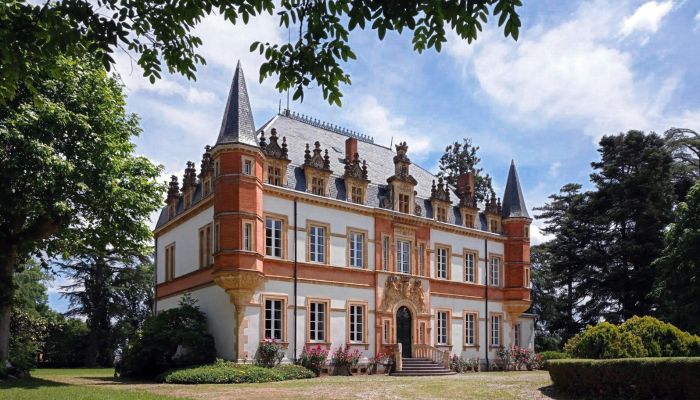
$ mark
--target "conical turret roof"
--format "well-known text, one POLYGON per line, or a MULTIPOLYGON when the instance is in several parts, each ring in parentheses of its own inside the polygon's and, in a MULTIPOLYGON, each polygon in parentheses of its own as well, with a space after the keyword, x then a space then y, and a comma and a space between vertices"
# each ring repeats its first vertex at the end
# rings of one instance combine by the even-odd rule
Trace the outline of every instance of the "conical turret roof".
POLYGON ((241 143, 253 146, 258 146, 256 138, 254 122, 243 71, 239 60, 237 65, 229 93, 223 118, 220 132, 217 140, 217 144, 241 143))
POLYGON ((526 207, 514 161, 512 161, 510 167, 503 199, 502 208, 502 216, 505 218, 514 218, 518 217, 523 218, 530 218, 526 207))

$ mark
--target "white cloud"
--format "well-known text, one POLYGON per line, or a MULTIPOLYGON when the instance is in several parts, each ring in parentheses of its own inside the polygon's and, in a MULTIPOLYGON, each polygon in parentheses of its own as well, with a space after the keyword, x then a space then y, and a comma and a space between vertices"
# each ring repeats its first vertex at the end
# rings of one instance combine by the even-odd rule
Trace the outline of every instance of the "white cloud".
POLYGON ((623 4, 601 0, 582 4, 571 18, 555 26, 537 25, 522 32, 518 43, 505 38, 494 29, 487 31, 469 50, 459 40, 449 40, 447 48, 448 53, 459 62, 466 73, 474 76, 488 100, 501 110, 500 114, 520 125, 529 125, 534 128, 549 124, 561 124, 579 129, 596 139, 603 135, 630 129, 651 129, 662 119, 663 110, 676 87, 679 78, 672 76, 662 79, 651 76, 640 76, 634 69, 634 56, 619 48, 620 44, 614 40, 617 23, 627 12, 623 4))
POLYGON ((664 2, 650 1, 643 4, 631 15, 624 20, 620 29, 620 35, 626 36, 636 32, 641 32, 656 33, 660 26, 662 19, 670 12, 673 7, 673 2, 669 0, 664 2))
POLYGON ((549 170, 549 175, 553 177, 555 177, 558 175, 560 167, 561 167, 562 163, 557 161, 551 164, 549 170))

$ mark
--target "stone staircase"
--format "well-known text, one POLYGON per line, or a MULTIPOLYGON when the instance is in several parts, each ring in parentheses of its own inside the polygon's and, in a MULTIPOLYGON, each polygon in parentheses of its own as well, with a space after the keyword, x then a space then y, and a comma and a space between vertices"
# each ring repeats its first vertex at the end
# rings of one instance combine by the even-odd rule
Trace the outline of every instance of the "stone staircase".
POLYGON ((397 371, 390 374, 393 376, 433 376, 452 375, 456 373, 432 360, 427 358, 402 358, 402 366, 401 371, 397 371))

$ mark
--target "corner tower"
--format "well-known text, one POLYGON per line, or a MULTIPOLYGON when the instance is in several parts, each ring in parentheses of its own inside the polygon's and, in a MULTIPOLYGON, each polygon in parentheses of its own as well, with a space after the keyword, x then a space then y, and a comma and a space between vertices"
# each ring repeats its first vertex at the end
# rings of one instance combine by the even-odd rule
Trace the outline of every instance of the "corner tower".
POLYGON ((528 214, 514 161, 512 161, 510 167, 503 199, 501 214, 503 231, 507 238, 504 250, 505 266, 505 298, 504 307, 511 320, 515 321, 520 314, 528 309, 530 305, 530 245, 529 230, 532 220, 528 214))
POLYGON ((214 281, 228 293, 235 307, 236 357, 241 358, 244 339, 242 329, 246 306, 250 304, 253 293, 263 282, 262 270, 264 245, 263 196, 263 174, 264 156, 257 141, 252 113, 242 68, 238 61, 229 93, 218 138, 216 144, 211 150, 211 157, 214 167, 214 266, 213 273, 214 281))

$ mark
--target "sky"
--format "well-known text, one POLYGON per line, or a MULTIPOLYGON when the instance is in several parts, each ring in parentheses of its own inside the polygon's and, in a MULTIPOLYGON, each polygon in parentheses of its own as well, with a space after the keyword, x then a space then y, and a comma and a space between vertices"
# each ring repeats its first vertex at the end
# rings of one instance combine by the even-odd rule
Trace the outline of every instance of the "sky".
MULTIPOLYGON (((637 1, 633 0, 602 0, 584 1, 530 0, 520 10, 522 26, 518 41, 506 38, 493 20, 471 45, 451 33, 440 54, 431 49, 420 54, 412 51, 410 31, 400 35, 390 31, 381 42, 373 31, 352 31, 350 44, 358 59, 343 65, 353 84, 342 87, 343 107, 329 106, 318 88, 306 89, 303 103, 291 102, 291 110, 373 136, 376 143, 388 146, 390 142, 408 141, 410 160, 436 173, 439 158, 448 144, 469 137, 479 148, 480 166, 493 177, 496 194, 502 195, 511 158, 516 162, 528 210, 545 204, 547 197, 568 182, 578 182, 589 188, 590 163, 598 158, 597 143, 602 136, 634 129, 661 133, 672 126, 700 130, 700 8, 700 0, 637 1)), ((283 108, 287 97, 274 89, 274 77, 259 83, 258 70, 264 57, 248 51, 252 41, 285 43, 289 34, 272 15, 254 18, 246 25, 232 25, 216 14, 205 18, 195 31, 204 42, 200 50, 208 65, 198 67, 196 82, 171 74, 151 85, 127 53, 116 53, 116 69, 126 88, 128 110, 141 116, 142 135, 136 139, 137 152, 164 166, 163 181, 173 174, 181 178, 188 159, 199 165, 204 146, 215 144, 235 66, 241 60, 257 128, 276 114, 281 100, 283 108)), ((59 295, 60 280, 50 290, 50 305, 62 311, 66 305, 59 295)), ((540 232, 541 221, 534 220, 531 237, 534 244, 547 240, 540 232)))

